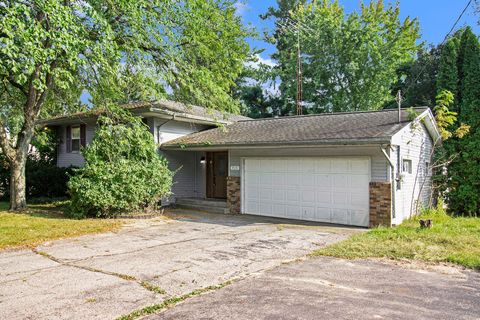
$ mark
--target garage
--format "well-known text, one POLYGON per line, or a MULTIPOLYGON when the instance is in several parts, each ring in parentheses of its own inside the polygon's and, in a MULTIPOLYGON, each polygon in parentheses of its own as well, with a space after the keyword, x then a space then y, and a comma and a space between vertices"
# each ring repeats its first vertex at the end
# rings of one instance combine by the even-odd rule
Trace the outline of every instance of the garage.
POLYGON ((369 157, 287 157, 267 157, 265 158, 243 158, 242 163, 242 212, 247 214, 313 221, 358 226, 369 226, 369 199, 370 161, 369 157))

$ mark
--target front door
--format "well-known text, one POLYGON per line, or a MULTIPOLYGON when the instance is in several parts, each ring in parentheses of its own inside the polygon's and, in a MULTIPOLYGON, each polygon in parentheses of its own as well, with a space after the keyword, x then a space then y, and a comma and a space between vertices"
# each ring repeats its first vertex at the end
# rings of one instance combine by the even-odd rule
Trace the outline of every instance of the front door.
POLYGON ((227 195, 227 191, 226 189, 227 185, 228 165, 228 152, 207 152, 207 198, 214 198, 225 199, 227 195))

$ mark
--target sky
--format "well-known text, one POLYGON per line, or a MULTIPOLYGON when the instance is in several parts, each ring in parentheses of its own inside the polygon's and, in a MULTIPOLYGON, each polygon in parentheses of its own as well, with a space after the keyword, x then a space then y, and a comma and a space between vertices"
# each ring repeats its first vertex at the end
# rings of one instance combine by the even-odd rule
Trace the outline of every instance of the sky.
MULTIPOLYGON (((418 18, 422 37, 420 41, 424 41, 428 44, 437 44, 441 43, 466 5, 469 0, 400 0, 400 11, 402 20, 408 16, 411 18, 418 18)), ((276 0, 245 0, 237 2, 237 14, 241 16, 244 23, 253 25, 261 35, 265 29, 272 30, 273 25, 273 21, 265 21, 259 18, 259 15, 265 13, 269 7, 276 5, 276 0)), ((471 5, 457 25, 457 29, 468 25, 471 26, 476 34, 480 34, 480 28, 477 22, 480 20, 480 14, 475 15, 475 0, 471 5)), ((253 48, 266 50, 260 56, 264 62, 270 62, 270 54, 274 52, 275 48, 259 39, 249 39, 249 43, 253 48)), ((346 12, 351 12, 359 9, 360 0, 339 0, 340 4, 345 8, 346 12)))

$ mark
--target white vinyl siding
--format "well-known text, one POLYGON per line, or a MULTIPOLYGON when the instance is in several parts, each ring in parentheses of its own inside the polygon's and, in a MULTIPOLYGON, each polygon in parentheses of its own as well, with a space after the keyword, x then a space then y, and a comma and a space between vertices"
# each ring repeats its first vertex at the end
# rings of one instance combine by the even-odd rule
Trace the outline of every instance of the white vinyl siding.
POLYGON ((172 188, 172 194, 168 201, 174 202, 176 198, 188 197, 189 198, 205 198, 206 190, 206 165, 201 163, 200 164, 201 157, 206 155, 202 152, 176 151, 162 151, 159 153, 166 158, 169 164, 169 169, 175 172, 172 188))
MULTIPOLYGON (((71 166, 80 167, 84 165, 84 159, 80 152, 76 151, 66 153, 66 129, 67 125, 58 127, 58 135, 60 142, 58 146, 57 153, 57 167, 67 167, 71 166)), ((93 139, 96 125, 94 121, 90 121, 81 124, 85 124, 86 132, 86 140, 87 146, 93 139)), ((81 122, 77 122, 79 123, 70 124, 71 127, 79 126, 81 122)), ((72 140, 73 138, 73 129, 72 131, 72 140)))
POLYGON ((392 141, 393 146, 390 152, 390 157, 395 165, 395 173, 398 174, 398 169, 400 168, 401 181, 399 190, 396 182, 394 186, 395 194, 395 216, 393 223, 398 224, 418 212, 415 212, 417 200, 420 202, 418 207, 428 206, 431 200, 431 173, 427 168, 427 164, 431 162, 431 155, 433 144, 431 137, 423 124, 418 123, 412 126, 410 124, 393 136, 392 141), (403 168, 411 164, 411 173, 403 168), (398 147, 400 147, 400 157, 398 157, 398 147), (400 166, 398 166, 398 159, 400 159, 400 166))
POLYGON ((183 136, 209 128, 208 126, 194 123, 195 122, 182 122, 170 119, 153 118, 153 128, 151 128, 152 132, 154 135, 155 142, 159 145, 183 136))
POLYGON ((385 157, 381 151, 380 146, 339 146, 335 147, 306 147, 284 148, 241 149, 231 149, 229 153, 230 176, 240 176, 240 172, 231 168, 240 168, 242 157, 329 157, 347 156, 352 157, 356 156, 369 157, 371 160, 370 165, 371 177, 371 181, 381 182, 384 181, 390 181, 389 172, 389 166, 385 157))
POLYGON ((369 199, 370 159, 363 157, 343 157, 339 158, 331 157, 304 157, 284 158, 280 157, 266 158, 245 158, 242 163, 243 169, 243 213, 303 220, 361 226, 369 226, 369 199))

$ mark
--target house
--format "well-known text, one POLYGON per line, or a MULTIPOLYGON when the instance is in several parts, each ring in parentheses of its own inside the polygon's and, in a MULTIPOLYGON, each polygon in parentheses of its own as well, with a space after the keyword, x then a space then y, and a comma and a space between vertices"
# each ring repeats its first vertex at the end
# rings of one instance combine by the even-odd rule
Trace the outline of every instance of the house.
MULTIPOLYGON (((430 165, 433 146, 441 140, 433 115, 428 108, 415 109, 415 114, 405 111, 390 110, 281 117, 255 120, 230 114, 210 113, 203 108, 166 101, 153 104, 135 104, 126 106, 145 119, 159 147, 159 151, 169 162, 170 168, 176 171, 170 202, 193 205, 210 205, 214 208, 225 208, 231 214, 249 214, 360 226, 397 225, 417 210, 431 201, 431 178, 430 165)), ((95 117, 80 114, 75 116, 54 118, 44 123, 50 126, 57 126, 62 137, 58 152, 58 166, 82 165, 83 159, 79 152, 80 146, 90 143, 95 129, 95 117)))

